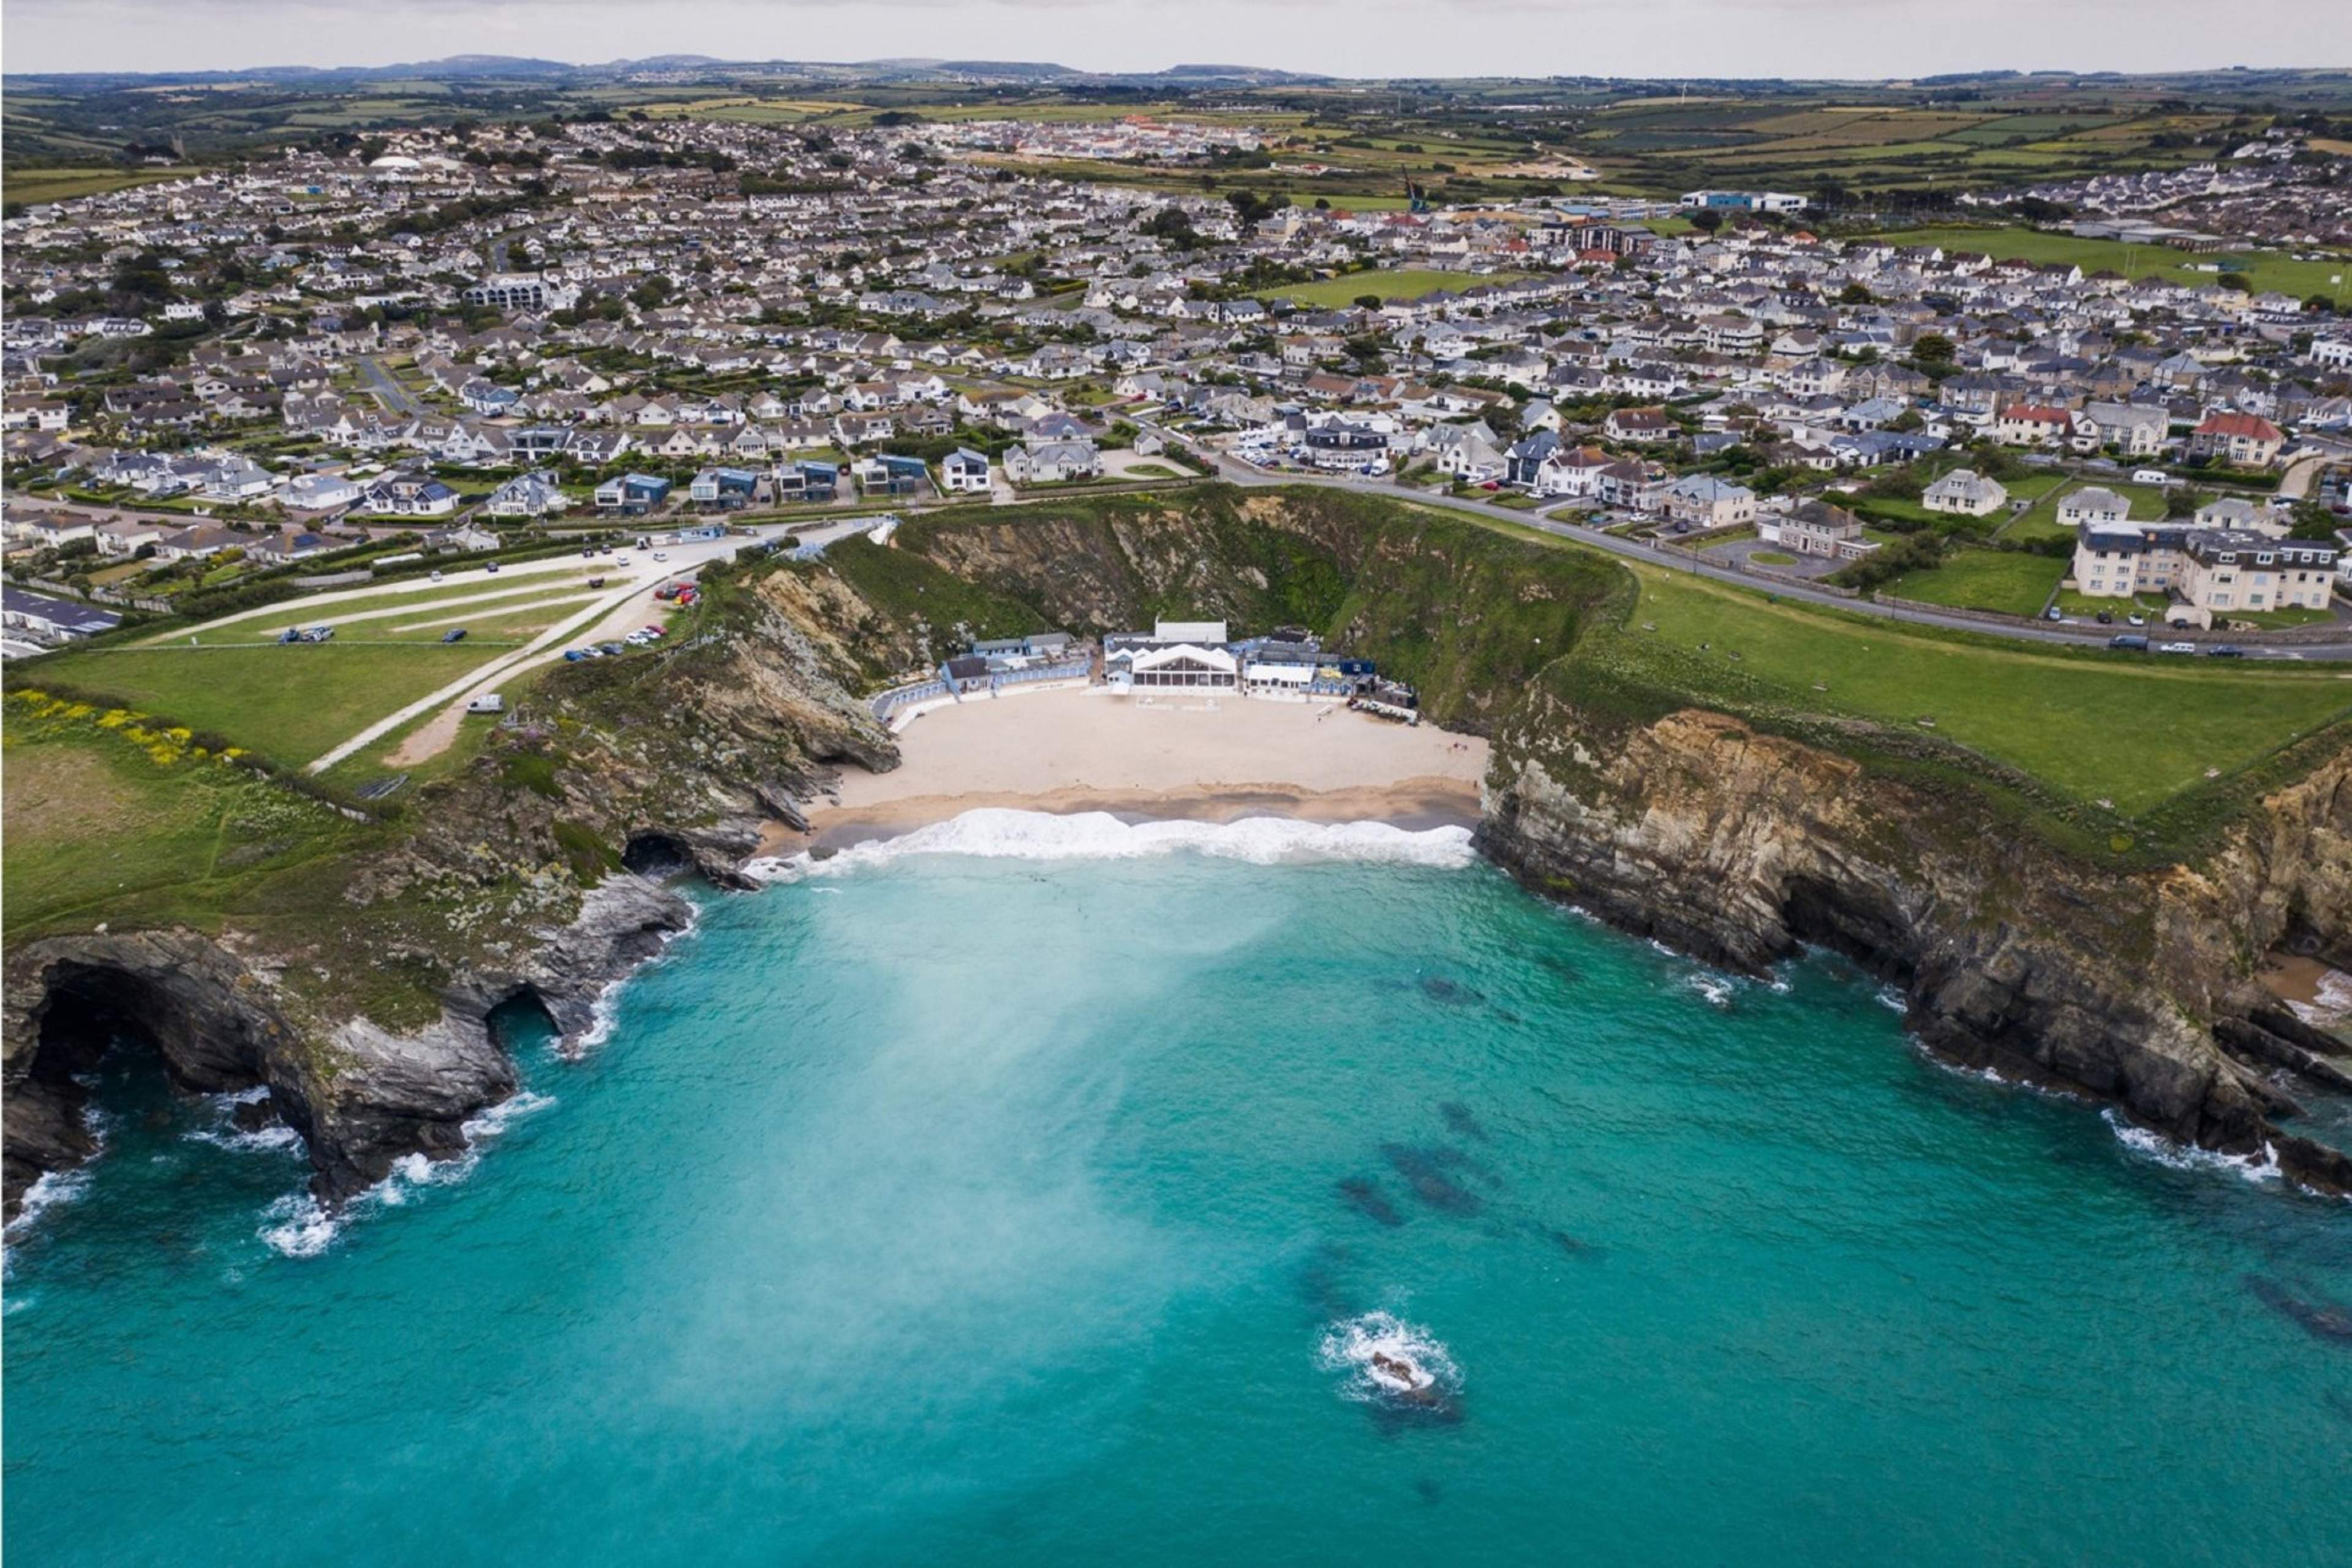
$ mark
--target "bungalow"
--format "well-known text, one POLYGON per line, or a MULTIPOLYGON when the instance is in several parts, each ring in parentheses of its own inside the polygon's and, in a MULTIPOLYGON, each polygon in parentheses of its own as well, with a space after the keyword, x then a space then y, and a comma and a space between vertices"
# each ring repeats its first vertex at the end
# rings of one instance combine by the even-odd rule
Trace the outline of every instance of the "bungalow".
POLYGON ((1955 469, 1926 488, 1922 496, 1922 505, 1927 511, 1966 516, 1988 516, 2008 502, 2008 490, 1998 481, 1965 468, 1955 469))
POLYGON ((0 626, 22 633, 32 641, 53 644, 97 635, 121 625, 121 616, 77 602, 30 593, 13 586, 0 587, 0 626))
POLYGON ((2259 506, 2239 497, 2221 497, 2197 509, 2192 520, 2198 528, 2233 530, 2263 534, 2274 538, 2284 537, 2290 530, 2292 521, 2283 512, 2259 506))
POLYGON ((2126 500, 2102 487, 2086 486, 2073 491, 2062 499, 2057 509, 2057 518, 2061 523, 2075 528, 2110 527, 2123 523, 2128 520, 2129 506, 2126 500))
POLYGON ((394 475, 378 480, 370 487, 361 503, 365 510, 407 516, 446 516, 456 510, 458 499, 456 491, 435 479, 394 475))
POLYGON ((1603 434, 1611 439, 1632 444, 1669 440, 1679 434, 1680 426, 1660 408, 1636 408, 1613 410, 1603 422, 1603 434))
POLYGON ((1007 479, 1016 484, 1050 483, 1094 478, 1101 472, 1100 458, 1092 439, 1076 439, 1025 442, 1007 454, 1003 464, 1007 479))
POLYGON ((289 483, 282 498, 287 509, 298 510, 320 511, 341 509, 356 503, 364 493, 364 486, 344 475, 323 473, 296 475, 289 483))

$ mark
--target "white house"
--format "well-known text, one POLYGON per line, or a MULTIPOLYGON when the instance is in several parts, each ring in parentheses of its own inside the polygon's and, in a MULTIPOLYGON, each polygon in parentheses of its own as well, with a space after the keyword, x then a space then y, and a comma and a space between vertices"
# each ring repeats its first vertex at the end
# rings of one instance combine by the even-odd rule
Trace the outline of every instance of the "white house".
POLYGON ((1922 506, 1929 511, 1970 516, 1984 516, 1994 512, 2008 501, 2008 491, 1998 481, 1968 468, 1957 468, 1928 486, 1922 494, 1922 506))
POLYGON ((944 493, 985 493, 991 489, 991 465, 985 455, 965 447, 958 447, 942 461, 940 487, 944 493))

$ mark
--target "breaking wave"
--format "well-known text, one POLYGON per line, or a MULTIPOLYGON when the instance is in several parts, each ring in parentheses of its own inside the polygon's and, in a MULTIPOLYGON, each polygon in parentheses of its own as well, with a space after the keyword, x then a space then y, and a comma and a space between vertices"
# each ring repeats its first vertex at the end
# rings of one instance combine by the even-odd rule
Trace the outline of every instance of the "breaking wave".
POLYGON ((458 1184, 467 1178, 478 1165, 479 1142, 500 1134, 519 1119, 553 1104, 553 1098, 522 1090, 462 1123, 469 1146, 455 1158, 436 1162, 418 1152, 395 1160, 385 1178, 339 1209, 330 1208, 307 1193, 290 1194, 273 1202, 264 1211, 259 1238, 279 1255, 295 1258, 315 1258, 329 1249, 352 1220, 375 1209, 403 1206, 421 1189, 458 1184))
POLYGON ((1264 865, 1329 861, 1350 861, 1461 868, 1475 862, 1470 830, 1454 825, 1414 831, 1381 822, 1318 823, 1259 816, 1223 824, 1186 821, 1125 822, 1103 811, 1064 815, 1002 808, 979 808, 893 838, 861 844, 824 860, 803 855, 752 861, 743 871, 763 881, 786 882, 880 866, 917 854, 1042 860, 1145 858, 1183 851, 1264 865))
POLYGON ((1389 1312, 1377 1310, 1329 1325, 1318 1344, 1316 1363, 1326 1372, 1344 1374, 1341 1394, 1351 1401, 1365 1402, 1433 1393, 1450 1395, 1460 1392, 1463 1376, 1444 1346, 1423 1328, 1405 1321, 1389 1312), (1411 1386, 1403 1375, 1375 1366, 1375 1356, 1392 1366, 1411 1368, 1411 1386))
POLYGON ((2135 1152, 2173 1170, 2225 1171, 2251 1182, 2275 1181, 2283 1174, 2273 1149, 2265 1142, 2260 1156, 2230 1154, 2179 1142, 2147 1129, 2134 1125, 2110 1107, 2100 1112, 2120 1142, 2135 1152))

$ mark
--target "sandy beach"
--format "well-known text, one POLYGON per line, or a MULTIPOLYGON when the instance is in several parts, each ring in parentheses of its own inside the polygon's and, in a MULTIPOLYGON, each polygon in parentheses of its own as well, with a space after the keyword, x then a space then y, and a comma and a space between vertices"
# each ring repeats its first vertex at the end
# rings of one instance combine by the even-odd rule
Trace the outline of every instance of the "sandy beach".
POLYGON ((887 774, 845 767, 836 796, 811 809, 808 837, 779 829, 762 853, 785 854, 887 837, 986 805, 1057 812, 1106 811, 1131 818, 1228 821, 1260 815, 1329 822, 1374 820, 1411 826, 1475 823, 1486 742, 1425 725, 1408 727, 1348 711, 1343 706, 1194 695, 1120 696, 1100 688, 1073 688, 971 700, 922 713, 899 737, 903 764, 887 774))

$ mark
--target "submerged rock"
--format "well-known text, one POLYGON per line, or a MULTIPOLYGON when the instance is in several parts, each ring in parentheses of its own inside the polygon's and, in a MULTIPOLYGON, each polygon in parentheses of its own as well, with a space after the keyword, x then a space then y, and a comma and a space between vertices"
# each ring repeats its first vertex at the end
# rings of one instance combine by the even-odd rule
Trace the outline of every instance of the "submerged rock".
POLYGON ((1484 1208, 1484 1200, 1454 1179, 1450 1172, 1470 1165, 1467 1157, 1459 1151, 1442 1147, 1427 1148, 1391 1142, 1381 1145, 1382 1155, 1421 1201, 1436 1210, 1459 1215, 1475 1215, 1484 1208))
POLYGON ((1393 1227, 1402 1225, 1402 1216, 1370 1178, 1350 1176, 1337 1183, 1337 1189, 1342 1198, 1353 1208, 1384 1226, 1393 1227))

